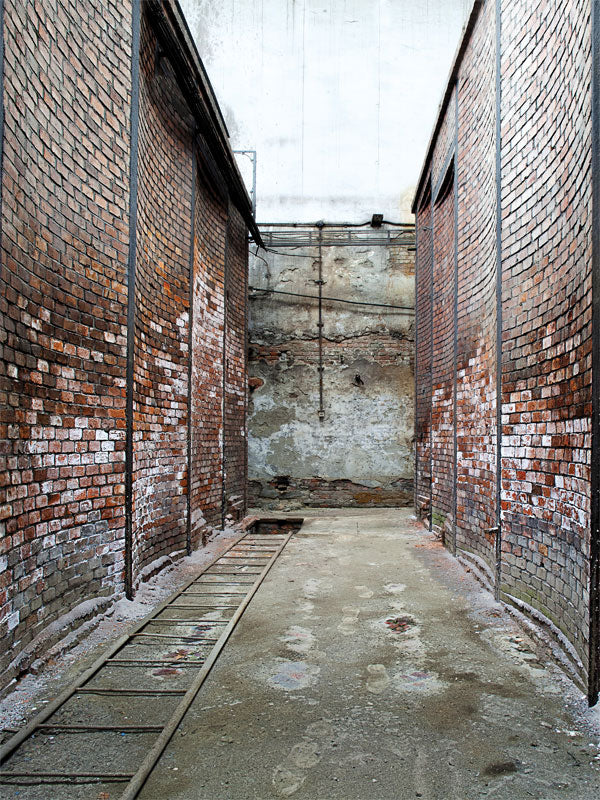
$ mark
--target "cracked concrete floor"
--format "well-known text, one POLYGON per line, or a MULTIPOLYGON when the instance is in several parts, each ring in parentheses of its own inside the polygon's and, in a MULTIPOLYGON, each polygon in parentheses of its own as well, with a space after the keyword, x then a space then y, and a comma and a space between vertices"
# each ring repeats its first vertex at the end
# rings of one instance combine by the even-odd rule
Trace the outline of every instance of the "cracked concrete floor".
POLYGON ((600 789, 598 711, 585 712, 582 697, 470 575, 404 510, 316 510, 309 513, 247 610, 209 678, 143 790, 143 800, 242 800, 287 797, 310 800, 403 800, 417 796, 428 800, 468 800, 479 797, 597 800, 600 789))

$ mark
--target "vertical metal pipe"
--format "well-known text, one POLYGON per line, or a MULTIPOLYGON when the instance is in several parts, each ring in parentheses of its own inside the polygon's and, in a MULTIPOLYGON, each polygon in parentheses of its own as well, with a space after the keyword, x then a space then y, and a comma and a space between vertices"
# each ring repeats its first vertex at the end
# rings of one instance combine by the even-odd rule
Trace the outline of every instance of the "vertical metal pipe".
POLYGON ((325 414, 324 409, 323 386, 323 324, 322 301, 323 274, 322 271, 322 226, 319 226, 318 231, 318 362, 319 384, 319 420, 323 422, 325 414))
POLYGON ((429 530, 433 530, 433 366, 434 344, 434 307, 435 295, 434 282, 435 278, 434 241, 434 198, 433 173, 430 173, 430 221, 431 225, 430 236, 431 281, 430 288, 430 373, 429 402, 430 408, 429 413, 430 451, 429 461, 430 483, 430 511, 429 530))
POLYGON ((419 466, 418 427, 419 401, 419 391, 418 354, 420 313, 418 300, 419 296, 419 240, 418 236, 419 224, 419 207, 415 208, 415 324, 414 365, 414 422, 413 426, 414 432, 414 505, 415 513, 418 517, 418 488, 419 466))
POLYGON ((140 25, 141 21, 141 0, 133 0, 132 9, 132 30, 131 99, 130 122, 131 129, 129 174, 130 179, 129 226, 129 243, 127 277, 127 350, 126 373, 126 441, 125 464, 125 536, 124 549, 125 571, 124 581, 126 597, 131 600, 133 596, 133 412, 135 333, 135 284, 137 232, 138 180, 139 110, 140 25))
POLYGON ((192 422, 193 404, 192 400, 193 388, 192 382, 193 366, 193 337, 194 315, 194 272, 195 250, 195 214, 197 174, 195 143, 195 137, 192 144, 191 165, 191 172, 192 176, 190 217, 191 221, 190 233, 189 286, 188 303, 189 307, 188 322, 188 365, 187 408, 188 421, 187 430, 187 459, 188 465, 187 488, 187 518, 186 551, 189 556, 192 551, 191 494, 192 488, 193 427, 192 422))
POLYGON ((252 203, 252 213, 254 218, 256 218, 256 187, 257 165, 257 152, 255 149, 253 152, 253 180, 252 203))
POLYGON ((457 373, 458 367, 458 118, 459 110, 458 79, 455 85, 455 119, 454 142, 454 178, 453 182, 454 228, 454 267, 453 310, 453 474, 453 515, 452 552, 456 555, 457 545, 457 527, 458 459, 458 411, 457 407, 458 379, 457 373))
POLYGON ((225 528, 226 506, 226 480, 227 476, 226 461, 226 425, 227 403, 226 397, 227 389, 227 369, 228 365, 227 356, 227 327, 228 299, 228 271, 229 249, 229 222, 230 218, 229 203, 227 200, 226 213, 224 256, 223 297, 223 326, 222 349, 222 434, 221 448, 222 452, 221 475, 222 482, 221 501, 221 527, 225 528))
POLYGON ((588 700, 590 705, 595 705, 599 699, 600 685, 600 0, 592 0, 592 82, 591 93, 592 115, 592 323, 592 418, 591 466, 590 577, 588 700))
POLYGON ((495 594, 496 600, 500 598, 502 559, 501 499, 502 481, 502 321, 502 237, 501 188, 501 43, 501 0, 496 0, 495 12, 496 16, 496 127, 495 135, 496 141, 496 299, 496 456, 496 531, 495 548, 496 570, 495 594))

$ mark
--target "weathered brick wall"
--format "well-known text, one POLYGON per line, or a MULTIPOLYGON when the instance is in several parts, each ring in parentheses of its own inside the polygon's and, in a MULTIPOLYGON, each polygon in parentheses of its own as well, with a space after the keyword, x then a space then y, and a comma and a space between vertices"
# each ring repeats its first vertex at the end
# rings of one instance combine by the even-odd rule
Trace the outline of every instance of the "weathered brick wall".
POLYGON ((246 358, 247 354, 246 315, 248 274, 248 255, 246 227, 237 209, 230 204, 227 231, 226 321, 224 450, 225 470, 225 512, 238 520, 246 508, 247 476, 246 418, 248 383, 246 358))
POLYGON ((224 199, 214 193, 200 172, 198 176, 198 192, 194 228, 194 302, 192 345, 195 354, 192 370, 192 456, 191 472, 192 538, 196 542, 206 524, 220 525, 223 513, 223 377, 225 241, 227 225, 227 210, 224 199))
POLYGON ((493 579, 495 544, 494 534, 487 531, 495 526, 497 497, 496 488, 496 286, 495 101, 495 30, 494 3, 485 2, 464 60, 458 82, 458 301, 457 331, 458 335, 457 386, 457 546, 477 559, 480 567, 493 579))
POLYGON ((431 180, 429 176, 426 192, 428 198, 418 199, 421 204, 416 219, 416 236, 417 246, 415 275, 416 313, 415 373, 416 377, 415 412, 415 503, 417 514, 425 518, 431 518, 431 424, 432 402, 432 292, 433 285, 432 263, 432 245, 431 180))
POLYGON ((591 362, 591 59, 590 2, 574 0, 559 5, 548 0, 533 5, 521 0, 503 3, 502 114, 505 121, 502 132, 503 409, 503 545, 501 590, 542 611, 573 643, 581 660, 587 667, 588 644, 590 494, 591 362), (522 97, 536 98, 518 110, 516 121, 512 116, 522 97))
POLYGON ((193 119, 177 86, 168 60, 160 56, 155 35, 147 17, 142 15, 140 54, 140 123, 139 128, 137 246, 135 302, 134 419, 133 428, 134 446, 133 573, 135 578, 143 568, 160 557, 185 548, 187 532, 187 475, 189 308, 189 279, 193 167, 192 162, 193 119))
MULTIPOLYGON (((591 41, 589 0, 571 0, 564 4, 502 0, 500 73, 496 63, 496 6, 484 2, 453 74, 458 92, 457 168, 458 314, 449 333, 444 288, 448 286, 448 264, 454 253, 446 202, 434 207, 434 278, 419 235, 418 283, 417 421, 432 419, 434 530, 437 486, 447 498, 447 473, 457 471, 456 543, 459 554, 472 562, 503 598, 543 621, 563 647, 584 681, 589 669, 590 594, 591 266, 591 41), (447 398, 447 379, 439 389, 436 374, 447 365, 447 345, 452 332, 457 335, 457 361, 451 378, 456 384, 456 409, 438 405, 438 397, 447 398), (501 362, 501 497, 497 497, 498 462, 496 446, 497 332, 502 335, 501 362), (457 463, 447 464, 448 421, 452 411, 456 412, 457 463), (428 291, 433 293, 433 392, 429 385, 427 344, 432 322, 428 291), (496 553, 495 524, 500 500, 500 554, 496 553), (497 107, 496 79, 501 85, 501 103, 497 107), (501 297, 497 292, 498 264, 502 280, 501 297), (497 212, 501 214, 500 242, 497 238, 497 212), (500 139, 495 131, 499 112, 500 139)), ((421 183, 421 195, 429 180, 429 170, 443 164, 454 97, 451 93, 421 183)), ((430 224, 430 206, 417 207, 418 231, 430 224)), ((422 461, 418 465, 417 480, 426 486, 429 475, 424 445, 422 461)), ((428 509, 420 492, 417 509, 424 515, 428 509)))
MULTIPOLYGON (((94 4, 63 0, 50 3, 5 0, 5 44, 2 281, 0 296, 0 406, 1 410, 0 567, 0 673, 52 622, 87 599, 110 595, 122 586, 124 520, 124 475, 127 222, 129 203, 129 105, 131 49, 131 4, 106 0, 99 15, 94 4)), ((88 614, 101 607, 91 603, 88 614)))
POLYGON ((223 493, 239 496, 231 510, 239 517, 245 511, 245 432, 246 224, 232 200, 215 198, 211 184, 226 185, 215 164, 201 180, 194 170, 194 121, 179 90, 171 62, 162 55, 148 18, 149 6, 142 3, 140 70, 139 143, 136 174, 130 174, 133 21, 131 3, 84 4, 66 0, 4 2, 5 55, 0 342, 0 688, 75 626, 95 615, 126 587, 126 400, 133 398, 132 542, 134 587, 164 556, 186 552, 189 504, 194 546, 221 521, 223 493), (137 178, 134 329, 127 329, 130 191, 137 178), (126 383, 128 335, 133 336, 134 378, 131 395, 126 383), (223 408, 224 318, 227 305, 227 402, 223 408), (230 257, 229 300, 224 299, 225 249, 230 257), (225 487, 223 457, 223 414, 228 420, 225 487), (188 416, 190 367, 192 372, 194 428, 188 416), (196 310, 190 359, 190 294, 196 310), (189 477, 188 434, 195 444, 189 477), (229 241, 226 246, 227 205, 230 209, 229 241), (190 293, 190 269, 196 280, 190 293))
POLYGON ((454 343, 453 337, 454 317, 454 196, 453 173, 451 169, 439 178, 443 183, 442 190, 436 199, 434 213, 433 335, 432 383, 431 402, 432 448, 432 510, 431 515, 432 529, 446 541, 453 538, 454 494, 454 343))

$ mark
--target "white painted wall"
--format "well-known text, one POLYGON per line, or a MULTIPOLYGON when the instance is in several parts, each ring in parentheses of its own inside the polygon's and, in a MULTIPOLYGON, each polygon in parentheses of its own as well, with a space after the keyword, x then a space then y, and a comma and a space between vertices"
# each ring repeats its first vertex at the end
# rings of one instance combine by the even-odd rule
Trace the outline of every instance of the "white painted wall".
POLYGON ((375 212, 384 213, 387 219, 408 221, 408 209, 453 56, 473 0, 179 0, 229 126, 233 149, 257 149, 257 221, 261 222, 317 220, 363 222, 375 212))

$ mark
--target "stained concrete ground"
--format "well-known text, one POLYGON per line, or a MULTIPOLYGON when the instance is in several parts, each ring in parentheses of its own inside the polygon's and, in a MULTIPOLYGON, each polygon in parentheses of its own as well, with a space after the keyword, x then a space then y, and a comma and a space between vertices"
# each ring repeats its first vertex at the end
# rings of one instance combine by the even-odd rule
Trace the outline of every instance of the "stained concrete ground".
POLYGON ((417 797, 429 800, 468 800, 481 797, 597 800, 600 792, 599 736, 592 731, 597 712, 584 712, 583 698, 484 590, 405 510, 318 511, 307 513, 304 525, 287 546, 245 614, 212 673, 140 796, 146 800, 245 800, 295 796, 299 800, 400 800, 417 797))
MULTIPOLYGON (((141 794, 143 800, 242 800, 293 797, 299 800, 402 800, 419 797, 429 800, 469 800, 473 798, 597 800, 600 793, 600 712, 586 710, 583 696, 462 566, 405 510, 318 510, 306 512, 303 527, 294 535, 255 596, 141 794)), ((118 799, 122 786, 105 787, 47 787, 32 791, 0 786, 0 797, 118 799)), ((64 675, 72 680, 76 667, 73 663, 64 675)))

